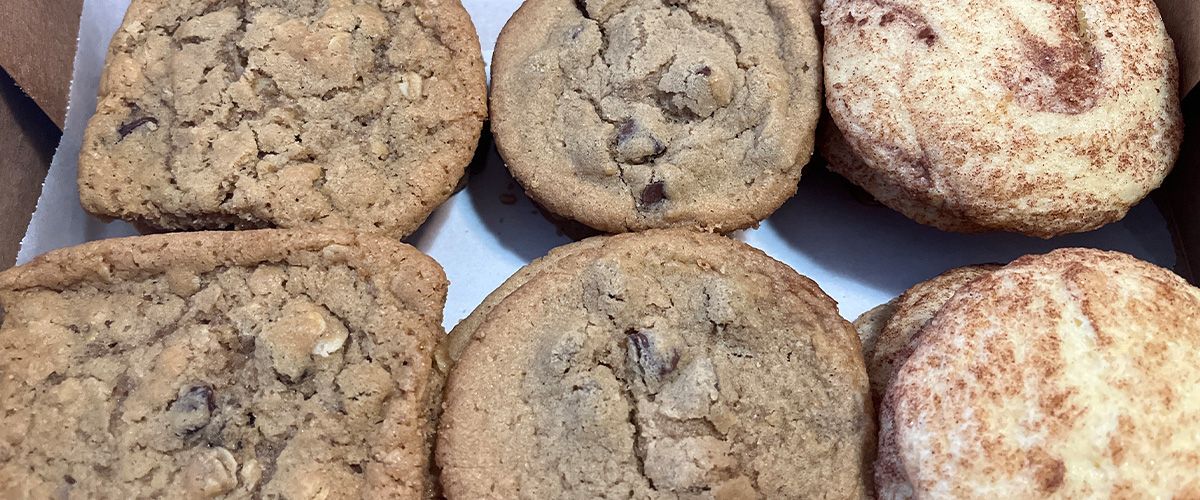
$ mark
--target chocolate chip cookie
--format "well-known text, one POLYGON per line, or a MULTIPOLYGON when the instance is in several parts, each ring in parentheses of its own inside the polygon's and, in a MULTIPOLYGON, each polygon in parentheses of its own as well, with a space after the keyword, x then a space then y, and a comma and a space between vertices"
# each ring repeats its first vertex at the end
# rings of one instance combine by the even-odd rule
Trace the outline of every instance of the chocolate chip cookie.
POLYGON ((724 232, 751 226, 771 214, 795 192, 801 169, 811 157, 814 132, 819 113, 820 62, 809 2, 798 0, 755 0, 750 2, 654 0, 528 0, 517 11, 499 36, 493 61, 492 126, 498 149, 512 172, 532 198, 552 212, 609 233, 665 227, 685 227, 724 232))
POLYGON ((1123 254, 1084 249, 1069 249, 1019 259, 960 288, 924 328, 913 354, 901 365, 887 391, 880 416, 880 457, 875 474, 880 498, 1188 498, 1200 496, 1200 374, 1195 368, 1200 342, 1200 291, 1169 271, 1123 254))
POLYGON ((475 149, 486 113, 486 85, 479 43, 469 16, 458 0, 385 2, 359 0, 270 2, 255 0, 134 0, 110 46, 97 107, 87 129, 79 163, 79 188, 83 207, 97 215, 120 218, 163 230, 314 226, 357 229, 402 237, 413 231, 453 191, 475 149))
POLYGON ((18 498, 274 497, 278 498, 429 497, 435 491, 430 458, 438 393, 432 376, 433 350, 439 339, 447 284, 440 266, 411 247, 381 236, 265 230, 241 232, 176 234, 102 241, 51 253, 27 265, 0 273, 0 304, 5 309, 0 342, 0 497, 18 498))
POLYGON ((923 328, 960 288, 989 272, 999 269, 1000 265, 979 265, 953 269, 931 279, 917 284, 892 301, 866 312, 854 322, 860 336, 874 400, 878 404, 894 374, 916 347, 923 328))
POLYGON ((873 413, 859 343, 851 326, 839 317, 835 304, 813 283, 757 250, 725 237, 680 230, 656 231, 591 239, 565 247, 514 276, 456 331, 458 347, 447 350, 452 366, 446 386, 437 452, 443 491, 448 498, 584 498, 612 496, 635 498, 792 498, 810 496, 861 498, 868 490, 868 459, 874 438, 873 413))
POLYGON ((832 169, 868 191, 882 203, 923 224, 961 232, 1006 231, 1041 237, 1091 230, 1119 219, 1162 182, 1176 160, 1182 137, 1176 56, 1153 0, 1126 0, 951 2, 920 0, 827 0, 823 11, 825 88, 829 112, 841 133, 827 135, 821 148, 832 169))
POLYGON ((552 249, 547 255, 534 261, 520 269, 486 297, 469 315, 458 323, 439 346, 435 356, 436 366, 442 375, 448 375, 450 369, 469 343, 475 332, 491 311, 494 308, 512 293, 546 270, 555 268, 564 258, 585 251, 601 247, 609 239, 602 237, 593 237, 552 249))

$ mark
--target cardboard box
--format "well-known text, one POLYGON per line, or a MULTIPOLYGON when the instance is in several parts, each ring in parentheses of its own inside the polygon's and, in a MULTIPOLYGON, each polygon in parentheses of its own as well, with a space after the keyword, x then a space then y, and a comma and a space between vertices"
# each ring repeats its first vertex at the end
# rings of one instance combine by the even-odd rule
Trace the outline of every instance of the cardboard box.
POLYGON ((1193 0, 1157 0, 1168 30, 1174 40, 1180 63, 1181 95, 1186 96, 1183 103, 1184 119, 1187 125, 1181 155, 1174 171, 1156 197, 1171 226, 1179 256, 1178 272, 1196 284, 1200 284, 1200 89, 1196 88, 1200 78, 1200 2, 1193 0))
MULTIPOLYGON (((6 42, 0 46, 0 65, 12 78, 0 77, 0 156, 3 160, 4 182, 0 183, 0 269, 11 266, 37 198, 64 119, 79 21, 83 0, 8 0, 6 16, 0 17, 0 33, 4 33, 6 42)), ((1193 0, 1158 0, 1165 22, 1175 41, 1181 68, 1181 94, 1193 94, 1184 101, 1185 119, 1190 124, 1179 164, 1165 186, 1154 195, 1171 225, 1179 255, 1178 271, 1195 282, 1200 278, 1200 92, 1192 92, 1200 78, 1200 3, 1193 0)))
POLYGON ((0 158, 3 180, 0 184, 0 268, 10 267, 13 263, 22 237, 41 191, 41 186, 60 136, 65 118, 79 23, 83 0, 6 0, 4 16, 0 16, 0 29, 5 41, 0 47, 0 66, 5 74, 0 77, 0 158))

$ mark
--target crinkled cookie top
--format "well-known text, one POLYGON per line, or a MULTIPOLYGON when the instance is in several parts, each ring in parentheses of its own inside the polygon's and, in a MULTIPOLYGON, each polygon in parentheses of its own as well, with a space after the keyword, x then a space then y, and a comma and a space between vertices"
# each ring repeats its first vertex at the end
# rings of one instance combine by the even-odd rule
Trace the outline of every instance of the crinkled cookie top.
POLYGON ((79 182, 83 205, 91 212, 167 229, 323 226, 364 230, 402 237, 414 230, 453 191, 474 151, 486 112, 484 75, 478 40, 468 15, 457 0, 307 0, 286 2, 261 0, 134 0, 110 48, 96 113, 90 122, 81 154, 79 182))
POLYGON ((510 169, 535 200, 556 213, 608 232, 675 226, 727 231, 749 226, 766 217, 795 192, 801 169, 809 160, 819 107, 819 49, 806 3, 792 0, 756 0, 752 2, 651 0, 534 0, 525 2, 505 27, 497 44, 493 70, 492 118, 498 146, 510 169))

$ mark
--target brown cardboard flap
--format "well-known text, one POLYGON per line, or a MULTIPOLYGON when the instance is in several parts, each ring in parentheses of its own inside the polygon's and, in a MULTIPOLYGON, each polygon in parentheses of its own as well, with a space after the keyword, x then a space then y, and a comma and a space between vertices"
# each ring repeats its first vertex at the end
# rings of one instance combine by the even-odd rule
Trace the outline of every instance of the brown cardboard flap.
POLYGON ((65 119, 79 23, 83 0, 4 0, 4 14, 0 16, 0 31, 4 36, 4 43, 0 43, 0 64, 26 93, 35 100, 50 119, 61 129, 65 119))
MULTIPOLYGON (((1163 212, 1171 226, 1179 256, 1178 271, 1200 287, 1200 126, 1193 126, 1186 128, 1182 151, 1175 170, 1168 179, 1162 191, 1160 200, 1163 212)), ((1184 102, 1184 120, 1194 124, 1200 124, 1200 90, 1196 90, 1184 102)))
POLYGON ((1200 0, 1157 0, 1161 12, 1168 31, 1174 40, 1180 64, 1181 80, 1181 95, 1185 95, 1195 87, 1200 78, 1200 0))
POLYGON ((1184 119, 1187 126, 1182 151, 1175 170, 1165 184, 1161 198, 1164 215, 1168 218, 1179 254, 1178 271, 1200 285, 1200 91, 1195 90, 1200 77, 1200 0, 1157 0, 1164 22, 1175 43, 1180 69, 1181 95, 1189 96, 1184 102, 1184 119))
POLYGON ((59 130, 39 108, 37 104, 20 90, 6 73, 0 71, 0 180, 0 239, 0 271, 12 265, 41 190, 41 185, 60 135, 59 130))

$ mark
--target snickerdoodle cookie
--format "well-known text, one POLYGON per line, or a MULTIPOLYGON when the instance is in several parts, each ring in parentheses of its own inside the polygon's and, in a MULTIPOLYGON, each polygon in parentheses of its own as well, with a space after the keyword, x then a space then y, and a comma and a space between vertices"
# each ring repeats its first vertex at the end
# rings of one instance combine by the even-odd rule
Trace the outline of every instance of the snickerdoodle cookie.
POLYGON ((873 194, 879 201, 919 222, 954 231, 1007 231, 1042 237, 1090 230, 1117 220, 1161 183, 1176 159, 1182 135, 1176 57, 1153 0, 1014 1, 827 0, 823 11, 825 87, 828 109, 841 134, 829 134, 822 147, 835 170, 873 194))

